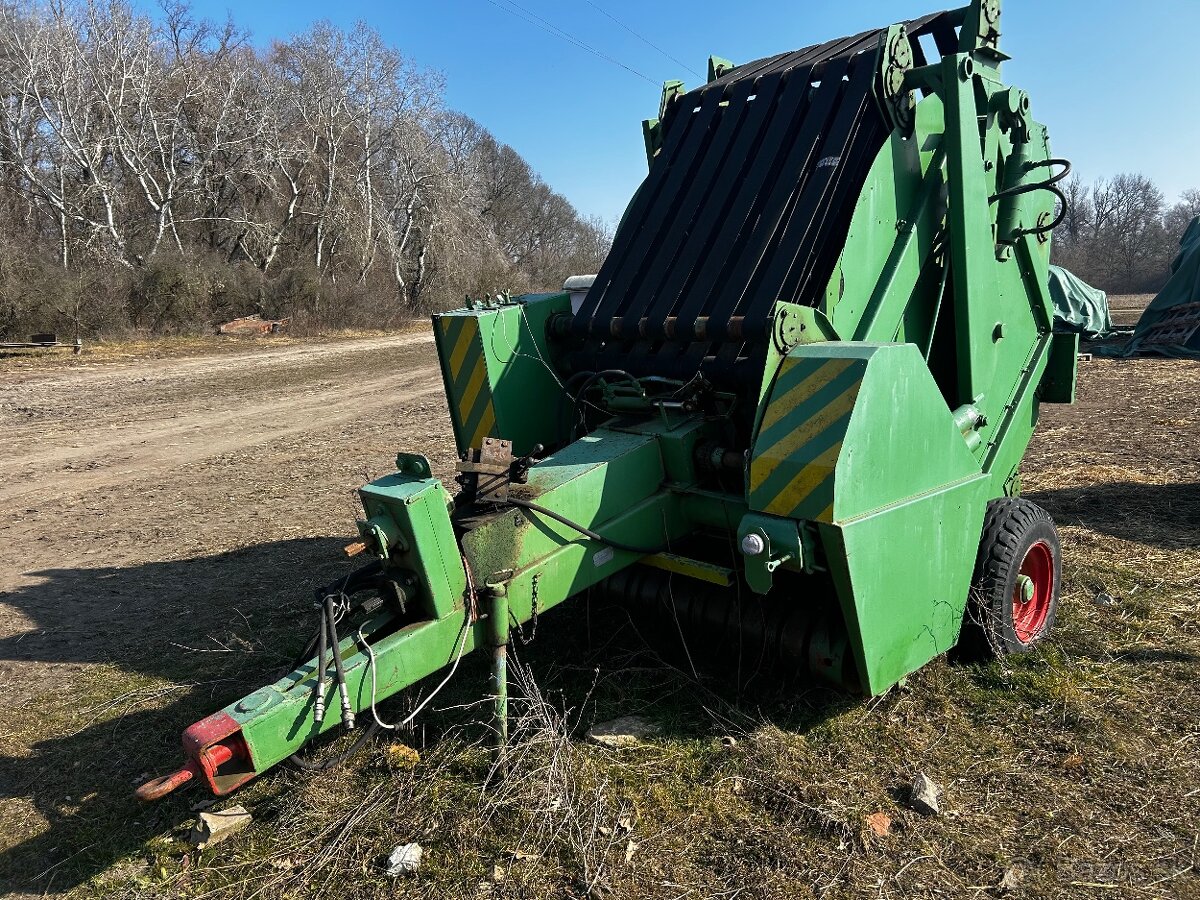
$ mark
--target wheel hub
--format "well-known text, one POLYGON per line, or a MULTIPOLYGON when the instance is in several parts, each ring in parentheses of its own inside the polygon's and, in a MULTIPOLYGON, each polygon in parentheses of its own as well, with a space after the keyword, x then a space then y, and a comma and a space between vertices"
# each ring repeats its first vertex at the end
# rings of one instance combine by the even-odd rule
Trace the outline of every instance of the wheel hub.
POLYGON ((1018 640, 1023 644, 1028 644, 1040 635, 1044 629, 1050 608, 1054 582, 1054 557, 1050 546, 1044 541, 1038 541, 1028 549, 1022 562, 1013 592, 1013 625, 1018 640))
POLYGON ((1022 574, 1018 576, 1017 585, 1017 590, 1022 604, 1027 603, 1034 599, 1036 590, 1032 579, 1027 575, 1022 574))

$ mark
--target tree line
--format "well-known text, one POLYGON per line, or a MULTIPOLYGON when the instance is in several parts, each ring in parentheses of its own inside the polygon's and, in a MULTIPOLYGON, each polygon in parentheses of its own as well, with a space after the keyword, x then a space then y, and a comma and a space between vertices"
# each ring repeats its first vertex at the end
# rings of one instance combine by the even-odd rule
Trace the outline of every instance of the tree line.
POLYGON ((1052 259, 1092 285, 1114 294, 1155 293, 1163 286, 1169 274, 1169 265, 1179 248, 1179 241, 1191 220, 1200 213, 1200 189, 1185 190, 1174 204, 1169 204, 1162 191, 1145 175, 1134 173, 1122 173, 1108 179, 1099 179, 1089 186, 1076 175, 1060 184, 1068 204, 1065 217, 1054 233, 1052 259))
MULTIPOLYGON (((291 39, 256 49, 233 19, 220 24, 196 18, 184 0, 166 0, 157 20, 137 14, 124 0, 54 0, 40 4, 0 0, 0 338, 49 328, 95 335, 137 328, 154 331, 191 330, 241 314, 290 315, 311 326, 387 325, 496 290, 555 289, 567 274, 597 271, 611 239, 604 223, 584 218, 514 151, 473 120, 444 106, 442 79, 405 57, 364 24, 347 31, 322 23, 291 39)), ((1181 232, 1200 209, 1200 190, 1187 191, 1172 205, 1145 175, 1125 173, 1087 185, 1076 176, 1062 184, 1069 208, 1055 235, 1054 260, 1112 293, 1153 292, 1163 284, 1181 232)))
POLYGON ((415 64, 364 24, 345 31, 323 23, 296 37, 256 49, 236 23, 198 20, 183 0, 166 0, 156 21, 136 13, 124 0, 33 4, 0 0, 0 336, 52 328, 104 334, 136 328, 154 331, 191 330, 241 314, 292 315, 312 326, 386 325, 498 289, 555 289, 568 274, 596 271, 611 238, 603 222, 585 219, 514 151, 469 117, 445 108, 441 77, 415 64))

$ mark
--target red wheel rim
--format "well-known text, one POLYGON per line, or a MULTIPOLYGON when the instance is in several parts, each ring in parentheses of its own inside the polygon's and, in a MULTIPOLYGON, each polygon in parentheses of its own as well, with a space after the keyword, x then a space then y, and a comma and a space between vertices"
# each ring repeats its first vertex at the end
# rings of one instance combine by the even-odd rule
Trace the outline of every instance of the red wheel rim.
POLYGON ((1038 541, 1029 548, 1022 562, 1013 596, 1013 625, 1018 640, 1023 644, 1028 644, 1040 634, 1044 627, 1050 609, 1054 580, 1054 557, 1050 547, 1045 541, 1038 541), (1022 589, 1023 580, 1020 576, 1028 578, 1032 586, 1032 592, 1027 600, 1022 589))

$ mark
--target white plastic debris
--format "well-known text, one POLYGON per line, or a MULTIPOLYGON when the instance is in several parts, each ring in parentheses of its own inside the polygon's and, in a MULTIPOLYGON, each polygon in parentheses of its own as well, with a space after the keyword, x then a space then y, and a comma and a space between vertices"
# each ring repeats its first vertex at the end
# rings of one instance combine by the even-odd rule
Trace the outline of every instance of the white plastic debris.
POLYGON ((388 863, 387 874, 394 877, 405 874, 411 874, 418 871, 422 862, 423 848, 417 843, 408 843, 395 848, 388 857, 388 863))

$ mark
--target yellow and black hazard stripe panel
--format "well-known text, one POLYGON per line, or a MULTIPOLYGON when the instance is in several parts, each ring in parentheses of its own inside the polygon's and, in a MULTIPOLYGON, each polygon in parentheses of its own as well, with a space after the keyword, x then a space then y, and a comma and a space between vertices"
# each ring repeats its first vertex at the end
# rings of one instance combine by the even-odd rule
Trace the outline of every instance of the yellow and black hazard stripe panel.
POLYGON ((478 317, 470 315, 445 315, 437 318, 436 329, 453 426, 460 451, 481 446, 483 441, 496 427, 495 410, 478 317))
POLYGON ((752 509, 781 516, 831 522, 833 513, 835 468, 866 369, 865 358, 789 357, 783 361, 757 435, 749 476, 749 502, 752 509))

